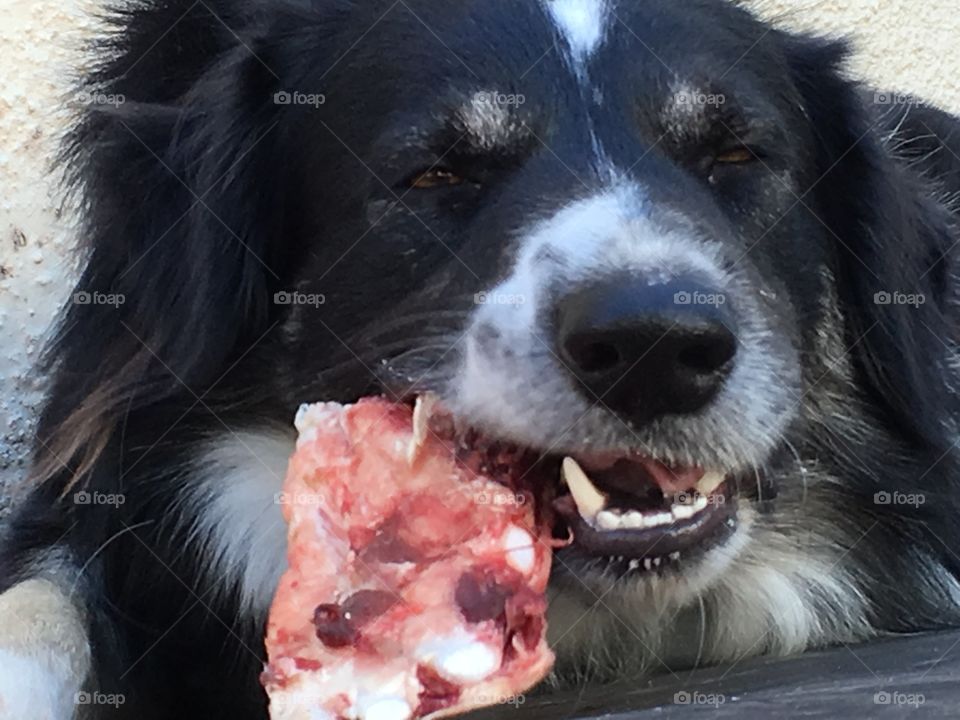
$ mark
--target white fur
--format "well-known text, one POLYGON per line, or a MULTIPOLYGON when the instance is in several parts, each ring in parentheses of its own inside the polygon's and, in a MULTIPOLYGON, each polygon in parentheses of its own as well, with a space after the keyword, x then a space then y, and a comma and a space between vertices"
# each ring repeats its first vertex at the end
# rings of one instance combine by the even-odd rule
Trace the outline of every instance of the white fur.
POLYGON ((649 669, 662 670, 701 664, 736 663, 744 658, 765 653, 787 655, 830 642, 855 642, 874 634, 866 618, 867 603, 856 582, 842 567, 843 545, 830 540, 826 526, 807 543, 764 526, 751 506, 745 502, 739 514, 739 527, 734 536, 693 565, 680 562, 680 572, 670 571, 663 576, 650 576, 634 581, 609 579, 587 591, 575 580, 569 580, 550 605, 550 634, 560 658, 559 672, 565 677, 609 676, 649 669))
POLYGON ((515 121, 508 105, 498 103, 496 99, 504 94, 494 90, 478 92, 460 108, 459 115, 464 128, 469 134, 473 144, 486 150, 491 150, 507 144, 523 132, 522 123, 515 121))
POLYGON ((0 717, 12 720, 21 718, 35 720, 69 720, 74 715, 76 691, 71 687, 67 687, 63 680, 51 672, 47 661, 13 654, 0 649, 0 717))
POLYGON ((57 584, 36 578, 17 585, 0 596, 0 718, 12 720, 70 720, 74 716, 78 694, 90 668, 90 650, 80 615, 70 597, 57 584))
POLYGON ((211 444, 196 465, 195 491, 183 501, 201 507, 191 530, 191 541, 199 544, 207 561, 209 580, 218 586, 239 588, 243 609, 259 617, 266 613, 281 575, 286 568, 286 529, 278 496, 295 443, 294 433, 271 428, 226 434, 211 444))
POLYGON ((719 283, 722 279, 716 260, 706 254, 704 248, 677 234, 659 231, 645 215, 643 190, 628 184, 622 184, 610 190, 572 203, 524 233, 515 265, 510 275, 489 294, 493 297, 520 298, 521 302, 488 304, 477 316, 482 321, 496 314, 496 324, 514 331, 530 331, 542 306, 541 292, 545 282, 559 273, 568 281, 573 282, 606 272, 633 271, 646 274, 653 282, 667 282, 678 272, 693 270, 719 283))
POLYGON ((582 71, 590 57, 601 45, 608 28, 610 15, 608 4, 603 0, 547 0, 547 9, 553 21, 568 44, 571 60, 578 73, 582 71))

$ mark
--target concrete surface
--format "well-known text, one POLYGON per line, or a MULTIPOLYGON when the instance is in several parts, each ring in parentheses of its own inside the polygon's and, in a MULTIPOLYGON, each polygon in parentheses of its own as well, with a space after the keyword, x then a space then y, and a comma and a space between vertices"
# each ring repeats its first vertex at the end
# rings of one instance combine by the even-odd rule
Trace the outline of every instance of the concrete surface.
POLYGON ((78 0, 0 0, 0 159, 0 483, 17 478, 23 471, 25 450, 41 388, 40 379, 30 372, 57 307, 68 292, 68 250, 71 236, 69 212, 64 212, 58 184, 49 170, 53 153, 64 123, 70 72, 78 60, 76 51, 91 23, 78 0))
MULTIPOLYGON (((80 61, 78 47, 93 25, 88 14, 98 0, 0 0, 0 207, 0 488, 23 475, 24 455, 41 389, 41 380, 29 371, 58 305, 69 293, 70 265, 67 258, 71 235, 70 211, 61 209, 62 201, 55 178, 47 171, 64 120, 71 71, 80 61)), ((955 0, 745 0, 766 15, 792 27, 813 28, 836 34, 853 34, 859 52, 852 68, 854 73, 888 88, 913 91, 936 103, 960 111, 960 8, 955 0)))

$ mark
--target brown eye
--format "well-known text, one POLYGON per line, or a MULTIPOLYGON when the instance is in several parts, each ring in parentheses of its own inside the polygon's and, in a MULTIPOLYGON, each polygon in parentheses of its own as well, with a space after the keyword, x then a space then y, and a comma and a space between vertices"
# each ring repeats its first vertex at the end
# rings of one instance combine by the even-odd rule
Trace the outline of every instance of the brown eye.
POLYGON ((749 148, 741 146, 737 148, 720 153, 715 158, 715 162, 721 164, 746 164, 754 161, 758 158, 749 148))
POLYGON ((459 185, 463 182, 463 178, 450 171, 440 168, 436 168, 427 171, 414 177, 410 184, 412 188, 419 189, 427 189, 439 187, 459 185))

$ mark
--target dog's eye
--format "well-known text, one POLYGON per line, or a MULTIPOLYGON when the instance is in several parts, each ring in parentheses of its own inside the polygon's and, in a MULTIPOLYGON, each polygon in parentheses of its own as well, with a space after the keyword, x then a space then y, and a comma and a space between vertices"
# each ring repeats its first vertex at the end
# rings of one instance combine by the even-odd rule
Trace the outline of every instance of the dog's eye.
POLYGON ((744 146, 740 146, 717 154, 714 159, 717 164, 734 165, 739 165, 749 163, 758 159, 757 155, 750 149, 744 146))
POLYGON ((410 187, 417 189, 426 189, 458 185, 464 181, 462 177, 447 169, 443 168, 432 168, 426 171, 418 173, 413 176, 410 181, 410 187))

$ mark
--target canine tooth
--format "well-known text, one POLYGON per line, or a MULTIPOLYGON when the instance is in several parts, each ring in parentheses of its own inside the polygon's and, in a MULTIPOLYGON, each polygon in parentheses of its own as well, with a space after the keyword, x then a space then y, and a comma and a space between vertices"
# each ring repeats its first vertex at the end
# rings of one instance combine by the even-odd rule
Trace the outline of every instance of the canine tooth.
POLYGON ((662 558, 660 557, 656 557, 658 558, 654 558, 652 562, 654 567, 660 567, 660 566, 662 562, 662 558))
POLYGON ((650 558, 644 558, 643 560, 644 566, 646 570, 651 570, 652 568, 652 562, 650 558))
POLYGON ((672 508, 672 517, 678 520, 683 520, 691 518, 697 511, 693 506, 687 505, 674 505, 672 508))
POLYGON ((413 415, 413 436, 407 450, 407 458, 409 463, 413 463, 426 439, 429 429, 429 419, 436 402, 436 398, 433 394, 417 395, 413 415))
POLYGON ((574 501, 581 516, 588 520, 597 519, 605 507, 607 498, 595 487, 579 464, 572 457, 565 457, 561 467, 561 476, 569 488, 574 501))
POLYGON ((697 484, 697 490, 704 496, 708 495, 714 491, 724 481, 725 477, 723 474, 715 471, 709 471, 704 474, 697 484))
POLYGON ((621 516, 610 511, 605 510, 598 512, 595 519, 596 525, 605 530, 611 530, 619 528, 621 525, 621 516))
POLYGON ((630 559, 628 566, 630 570, 635 570, 639 567, 640 563, 640 559, 632 559, 631 561, 630 559))
POLYGON ((631 511, 623 515, 622 526, 631 529, 637 529, 645 527, 646 521, 642 513, 635 511, 631 511))
POLYGON ((698 495, 695 502, 693 506, 695 513, 703 510, 707 507, 708 503, 708 498, 704 495, 698 495))
POLYGON ((668 556, 671 561, 678 561, 680 558, 680 553, 679 551, 675 551, 671 553, 668 556))

